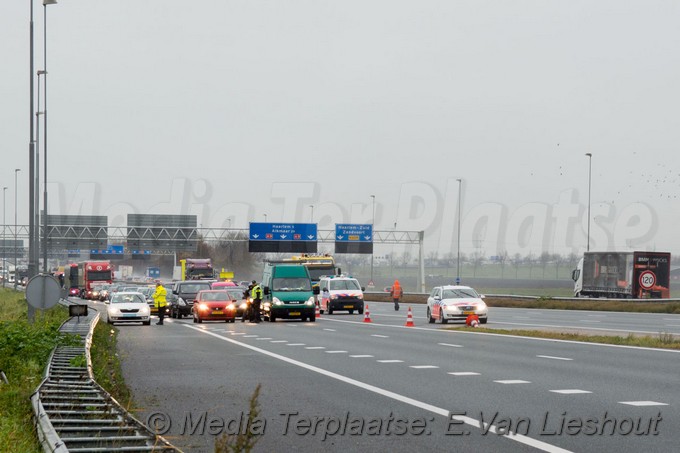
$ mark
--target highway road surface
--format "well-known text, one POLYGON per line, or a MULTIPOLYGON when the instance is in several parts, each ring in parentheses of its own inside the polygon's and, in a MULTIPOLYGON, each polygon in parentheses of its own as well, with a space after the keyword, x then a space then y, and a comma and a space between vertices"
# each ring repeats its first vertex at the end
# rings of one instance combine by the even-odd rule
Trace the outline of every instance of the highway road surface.
MULTIPOLYGON (((194 323, 190 320, 167 320, 164 326, 120 325, 119 348, 125 376, 139 408, 133 412, 141 421, 162 420, 166 438, 188 452, 212 452, 217 434, 236 431, 248 412, 248 400, 257 384, 261 384, 261 415, 250 428, 261 435, 255 451, 506 451, 617 451, 676 451, 680 440, 680 394, 677 390, 680 373, 680 352, 449 331, 426 323, 423 313, 415 316, 416 327, 405 327, 405 306, 396 314, 389 304, 370 304, 373 323, 363 323, 363 315, 324 315, 315 322, 278 321, 274 323, 194 323)), ((508 327, 499 323, 529 314, 530 318, 516 321, 541 323, 541 315, 528 310, 492 309, 489 327, 508 327)), ((572 318, 558 318, 559 323, 590 319, 581 311, 572 318)), ((623 328, 626 316, 615 322, 616 328, 623 328)), ((417 314, 424 306, 412 306, 417 314)))

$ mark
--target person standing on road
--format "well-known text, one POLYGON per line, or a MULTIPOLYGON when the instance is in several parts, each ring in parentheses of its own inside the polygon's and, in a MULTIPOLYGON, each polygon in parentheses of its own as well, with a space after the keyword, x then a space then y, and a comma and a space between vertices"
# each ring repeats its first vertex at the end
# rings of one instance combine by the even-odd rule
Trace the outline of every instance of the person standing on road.
POLYGON ((258 323, 261 322, 261 318, 260 309, 262 298, 262 289, 254 279, 252 282, 251 296, 253 300, 251 307, 251 311, 250 322, 254 322, 258 323))
POLYGON ((241 322, 245 322, 246 319, 250 319, 251 315, 252 299, 251 300, 253 284, 251 283, 244 292, 244 298, 246 303, 246 307, 243 312, 241 322))
POLYGON ((395 280, 390 293, 394 303, 394 307, 395 311, 399 311, 399 303, 401 298, 403 294, 403 290, 398 280, 395 280))
POLYGON ((154 307, 157 308, 159 320, 156 324, 159 325, 163 325, 164 318, 165 312, 165 308, 167 304, 166 298, 167 294, 167 290, 162 286, 160 282, 156 282, 156 289, 153 295, 154 307))

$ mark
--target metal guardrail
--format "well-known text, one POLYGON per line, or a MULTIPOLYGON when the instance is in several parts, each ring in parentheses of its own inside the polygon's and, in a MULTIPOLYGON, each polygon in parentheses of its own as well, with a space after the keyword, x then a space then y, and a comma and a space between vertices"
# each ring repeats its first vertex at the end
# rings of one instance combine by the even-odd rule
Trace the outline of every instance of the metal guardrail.
MULTIPOLYGON (((31 397, 38 436, 45 452, 54 453, 79 452, 83 453, 98 452, 181 452, 128 413, 119 403, 94 380, 90 352, 93 331, 101 315, 95 310, 90 310, 87 317, 77 318, 73 317, 63 323, 59 330, 63 333, 74 334, 81 338, 82 345, 57 347, 52 352, 43 380, 31 397), (85 357, 85 366, 73 366, 82 365, 80 357, 85 357)), ((71 303, 62 299, 62 305, 71 303)))

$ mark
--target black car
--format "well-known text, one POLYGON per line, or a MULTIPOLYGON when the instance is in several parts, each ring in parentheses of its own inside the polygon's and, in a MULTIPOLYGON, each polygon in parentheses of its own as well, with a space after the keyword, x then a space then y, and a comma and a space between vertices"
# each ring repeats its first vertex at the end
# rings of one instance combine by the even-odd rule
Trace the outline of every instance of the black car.
POLYGON ((175 282, 173 286, 172 293, 174 297, 170 298, 167 298, 170 309, 170 316, 173 318, 181 318, 184 316, 192 316, 192 309, 195 297, 200 290, 211 290, 211 285, 210 281, 191 280, 193 281, 187 281, 175 282))

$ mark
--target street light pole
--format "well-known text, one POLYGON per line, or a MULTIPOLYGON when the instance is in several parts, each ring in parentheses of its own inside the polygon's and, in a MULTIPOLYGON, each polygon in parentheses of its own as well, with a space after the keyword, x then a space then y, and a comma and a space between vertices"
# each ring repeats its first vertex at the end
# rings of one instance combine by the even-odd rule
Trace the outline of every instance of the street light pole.
MULTIPOLYGON (((375 233, 375 195, 369 195, 372 199, 372 223, 371 221, 372 229, 372 235, 376 234, 375 233)), ((372 250, 371 257, 370 279, 371 284, 375 285, 374 284, 373 280, 374 274, 374 254, 372 250)))
MULTIPOLYGON (((44 150, 44 158, 43 156, 44 168, 43 197, 43 234, 42 238, 43 256, 43 272, 48 273, 47 253, 48 241, 48 222, 47 218, 48 212, 47 170, 47 5, 56 4, 57 0, 43 0, 44 14, 44 50, 43 54, 44 58, 44 89, 45 93, 44 106, 44 138, 43 142, 44 150)), ((39 226, 35 228, 39 233, 39 226)), ((35 196, 38 197, 38 191, 35 196)))
MULTIPOLYGON (((29 41, 30 49, 29 61, 30 119, 29 154, 29 174, 28 178, 29 184, 29 218, 28 241, 28 274, 29 278, 36 274, 36 253, 34 240, 35 238, 35 181, 36 177, 35 172, 35 145, 34 124, 35 102, 34 95, 35 91, 34 84, 34 15, 33 0, 30 0, 30 18, 29 27, 30 37, 29 41)), ((29 311, 28 315, 30 321, 32 313, 32 308, 29 304, 29 311)), ((16 281, 16 266, 15 268, 15 283, 16 281)))
POLYGON ((314 206, 313 204, 308 206, 311 208, 310 223, 313 223, 313 216, 314 210, 314 206))
POLYGON ((15 277, 14 284, 14 288, 16 291, 17 287, 18 274, 17 269, 17 256, 18 252, 17 247, 17 239, 18 241, 17 234, 17 203, 18 199, 17 194, 18 193, 17 178, 18 173, 22 169, 15 169, 15 192, 14 215, 14 273, 15 277))
POLYGON ((462 183, 462 179, 457 179, 458 185, 458 216, 457 239, 457 270, 456 285, 460 284, 461 280, 460 261, 460 250, 461 228, 461 201, 462 183))
POLYGON ((265 213, 263 214, 265 223, 267 222, 267 214, 265 213))
POLYGON ((37 109, 35 113, 35 155, 34 159, 35 165, 35 177, 33 181, 34 187, 34 212, 35 220, 34 227, 36 242, 35 241, 36 273, 39 273, 39 265, 40 247, 39 243, 40 219, 40 200, 39 196, 40 170, 40 115, 44 115, 44 112, 40 111, 40 90, 41 80, 40 76, 45 74, 45 70, 37 70, 37 109))
POLYGON ((3 187, 3 227, 2 240, 3 238, 2 245, 2 277, 3 287, 5 287, 5 281, 7 274, 8 276, 6 261, 6 220, 5 216, 6 206, 6 192, 9 187, 3 187))
POLYGON ((587 231, 587 252, 590 248, 590 231, 591 209, 591 186, 592 164, 592 153, 585 153, 589 160, 588 186, 588 208, 587 231))

